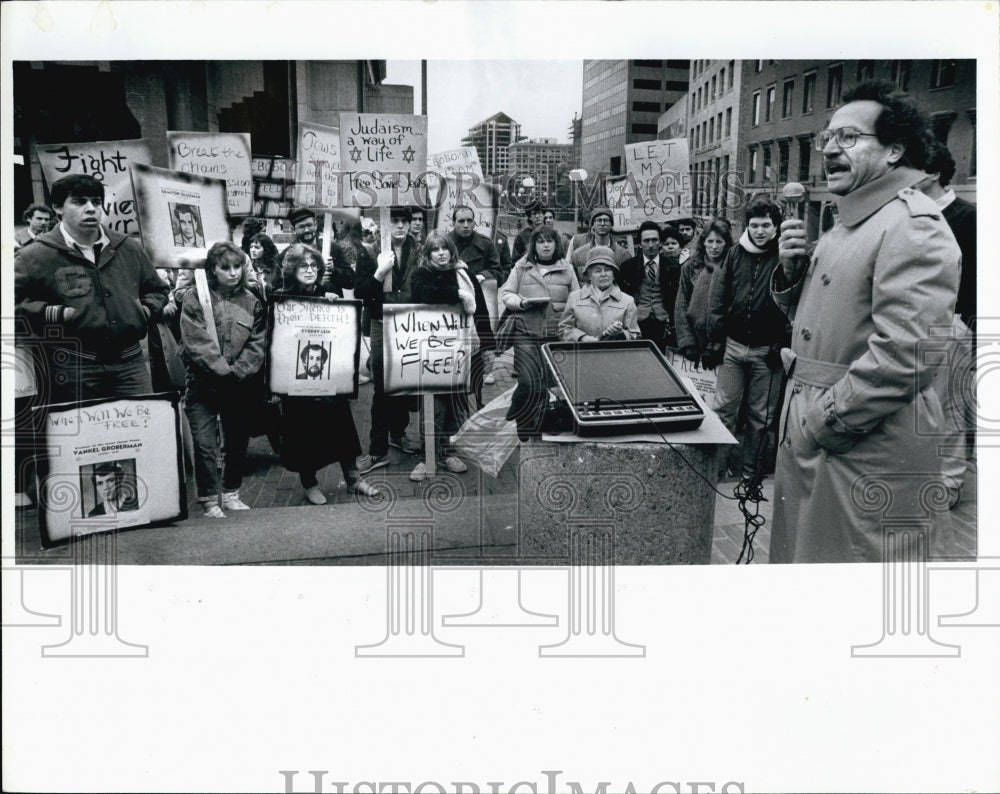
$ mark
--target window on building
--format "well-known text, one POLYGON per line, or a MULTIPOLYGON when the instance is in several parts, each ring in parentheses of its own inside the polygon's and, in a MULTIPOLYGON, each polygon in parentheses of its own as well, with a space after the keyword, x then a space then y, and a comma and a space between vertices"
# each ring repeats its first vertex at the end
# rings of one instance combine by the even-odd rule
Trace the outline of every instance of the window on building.
POLYGON ((750 148, 749 153, 747 181, 751 185, 756 183, 756 179, 758 167, 758 152, 756 148, 750 148))
POLYGON ((709 123, 709 143, 714 142, 715 138, 715 121, 713 116, 709 123))
POLYGON ((719 73, 719 90, 720 94, 725 91, 726 71, 726 67, 722 67, 719 73))
POLYGON ((684 92, 688 90, 689 85, 687 81, 667 80, 664 84, 664 89, 668 91, 679 91, 684 92))
POLYGON ((700 126, 696 126, 694 132, 694 145, 695 149, 700 148, 700 126))
POLYGON ((856 80, 858 83, 874 79, 875 69, 875 60, 859 60, 857 65, 856 80))
POLYGON ((685 60, 667 60, 666 64, 667 68, 674 69, 682 69, 687 70, 690 66, 691 61, 685 60))
POLYGON ((779 152, 778 169, 778 182, 788 182, 790 151, 789 140, 778 141, 779 152))
POLYGON ((632 82, 634 89, 639 89, 660 90, 662 85, 660 80, 647 79, 643 78, 635 78, 632 82))
POLYGON ((717 94, 717 76, 713 76, 711 80, 711 98, 714 100, 717 94))
POLYGON ((695 94, 691 94, 690 97, 690 112, 693 114, 695 110, 695 94))
POLYGON ((930 121, 934 133, 936 137, 942 144, 947 145, 950 129, 957 116, 955 112, 946 112, 932 114, 930 121))
POLYGON ((655 135, 657 132, 657 125, 654 123, 634 123, 630 125, 632 134, 651 134, 655 135))
POLYGON ((609 161, 611 175, 621 175, 621 156, 612 156, 609 161))
POLYGON ((722 140, 723 122, 723 115, 720 111, 717 116, 716 128, 717 132, 718 139, 722 140))
POLYGON ((953 60, 932 60, 931 85, 932 89, 951 87, 955 85, 957 69, 957 61, 953 60))
POLYGON ((826 104, 826 108, 831 108, 840 104, 843 80, 843 65, 839 64, 828 68, 828 80, 826 104))
POLYGON ((728 74, 728 80, 727 89, 732 89, 734 84, 735 60, 729 61, 728 74))
POLYGON ((755 73, 758 73, 762 71, 764 64, 764 60, 756 60, 754 68, 755 73))
POLYGON ((911 71, 911 61, 907 60, 894 60, 890 62, 890 71, 891 81, 895 84, 897 88, 903 91, 908 91, 911 71))
POLYGON ((760 91, 755 91, 752 96, 752 100, 751 121, 753 126, 759 125, 760 121, 760 91))
POLYGON ((810 178, 810 160, 813 146, 811 136, 807 136, 799 139, 799 158, 798 173, 797 177, 799 182, 808 182, 810 178))
POLYGON ((804 76, 803 81, 803 99, 802 110, 803 114, 812 112, 814 108, 816 81, 816 73, 812 72, 804 76))
POLYGON ((701 110, 702 98, 701 88, 699 87, 696 93, 697 100, 696 105, 696 110, 701 110))
POLYGON ((725 114, 726 118, 725 131, 725 137, 727 138, 731 137, 732 131, 732 107, 726 109, 725 114))
POLYGON ((662 60, 635 60, 634 64, 639 67, 658 68, 662 68, 663 63, 662 60))
POLYGON ((762 165, 762 176, 764 182, 774 182, 774 175, 771 168, 772 158, 772 148, 770 143, 762 145, 763 160, 762 165))
POLYGON ((776 90, 775 86, 771 86, 766 89, 765 116, 765 121, 770 121, 773 119, 774 109, 776 90))
POLYGON ((690 146, 692 150, 696 147, 696 130, 691 130, 689 134, 690 140, 690 146))
POLYGON ((647 112, 660 113, 660 106, 658 102, 638 101, 634 101, 632 104, 632 110, 638 112, 647 112))
POLYGON ((783 88, 782 118, 786 118, 791 117, 793 110, 794 80, 784 81, 783 88))

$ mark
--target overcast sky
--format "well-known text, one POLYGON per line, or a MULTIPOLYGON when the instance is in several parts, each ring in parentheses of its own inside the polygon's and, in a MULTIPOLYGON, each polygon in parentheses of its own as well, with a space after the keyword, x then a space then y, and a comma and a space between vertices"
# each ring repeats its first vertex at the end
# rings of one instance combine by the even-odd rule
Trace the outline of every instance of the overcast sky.
MULTIPOLYGON (((582 60, 550 61, 507 60, 503 61, 453 61, 429 60, 428 65, 428 154, 458 147, 471 126, 501 110, 521 124, 522 134, 531 138, 554 138, 561 143, 571 142, 568 132, 574 113, 580 114, 582 101, 582 60)), ((387 65, 386 83, 412 85, 414 89, 414 112, 420 113, 420 61, 389 61, 387 65)))

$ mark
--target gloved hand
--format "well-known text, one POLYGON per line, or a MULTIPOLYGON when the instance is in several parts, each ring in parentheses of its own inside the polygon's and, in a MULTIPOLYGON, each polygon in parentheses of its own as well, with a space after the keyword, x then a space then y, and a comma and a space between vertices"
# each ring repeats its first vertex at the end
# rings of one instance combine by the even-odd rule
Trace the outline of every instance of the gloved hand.
POLYGON ((605 328, 601 335, 601 339, 609 339, 624 338, 624 329, 621 321, 615 321, 605 328))
POLYGON ((703 368, 707 370, 713 370, 722 363, 724 356, 724 348, 721 347, 717 348, 709 348, 702 356, 701 362, 703 368))
POLYGON ((766 354, 765 361, 770 370, 777 372, 783 369, 783 364, 780 353, 780 345, 772 345, 766 354))
POLYGON ((696 347, 692 346, 687 346, 680 350, 681 355, 686 359, 694 363, 698 363, 700 359, 700 355, 696 347))

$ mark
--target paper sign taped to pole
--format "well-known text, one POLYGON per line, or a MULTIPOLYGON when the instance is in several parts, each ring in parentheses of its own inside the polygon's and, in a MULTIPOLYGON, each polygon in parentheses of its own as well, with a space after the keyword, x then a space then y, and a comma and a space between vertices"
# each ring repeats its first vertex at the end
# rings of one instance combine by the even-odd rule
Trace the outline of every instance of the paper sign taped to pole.
MULTIPOLYGON (((294 200, 297 205, 311 208, 317 211, 327 211, 340 205, 341 176, 340 133, 338 128, 307 122, 299 122, 298 130, 297 153, 295 163, 294 200)), ((271 178, 278 178, 277 174, 272 170, 271 178)))
POLYGON ((358 374, 360 351, 362 305, 360 301, 302 297, 285 297, 274 303, 274 318, 269 357, 270 388, 272 392, 292 396, 327 396, 342 395, 356 397, 358 393, 358 374))
POLYGON ((50 190, 55 181, 71 174, 85 174, 93 177, 104 185, 104 223, 109 228, 124 234, 136 234, 139 230, 132 185, 129 176, 129 165, 135 163, 151 164, 151 156, 148 144, 144 139, 131 140, 60 144, 39 144, 36 149, 44 178, 50 190))
POLYGON ((427 117, 418 115, 340 112, 340 146, 342 167, 345 173, 343 205, 363 209, 386 206, 412 205, 427 206, 427 117))
POLYGON ((434 204, 437 208, 436 230, 446 233, 451 231, 453 227, 452 215, 455 206, 460 203, 472 209, 476 231, 492 240, 495 232, 498 198, 498 188, 494 185, 477 180, 470 174, 457 173, 445 177, 443 183, 446 187, 445 191, 436 197, 434 204))
POLYGON ((221 179, 226 182, 228 211, 231 216, 247 215, 251 213, 254 196, 252 173, 251 141, 249 133, 227 133, 168 131, 169 167, 173 170, 196 175, 221 179))
POLYGON ((216 242, 229 241, 230 237, 227 209, 226 183, 221 180, 137 164, 131 170, 143 245, 156 266, 169 268, 198 266, 205 258, 208 248, 216 242))
POLYGON ((632 211, 632 219, 636 227, 645 219, 660 222, 672 221, 693 216, 688 145, 686 137, 668 140, 658 140, 626 145, 624 149, 626 174, 634 183, 636 190, 637 205, 632 211))
POLYGON ((472 316, 464 314, 459 305, 385 304, 383 310, 384 385, 386 394, 415 394, 461 392, 468 391, 470 364, 476 337, 472 316))

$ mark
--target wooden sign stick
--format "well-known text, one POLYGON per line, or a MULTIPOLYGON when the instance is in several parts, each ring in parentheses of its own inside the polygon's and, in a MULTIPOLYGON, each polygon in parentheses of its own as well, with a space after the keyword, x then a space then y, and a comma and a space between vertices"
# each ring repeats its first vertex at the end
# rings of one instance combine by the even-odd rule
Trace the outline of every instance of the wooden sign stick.
POLYGON ((423 414, 425 451, 425 465, 427 476, 434 476, 436 473, 436 469, 434 413, 434 394, 430 393, 426 393, 422 395, 423 403, 423 414))
POLYGON ((329 261, 333 235, 332 232, 332 215, 329 213, 323 213, 323 227, 322 250, 321 254, 324 265, 329 261))

